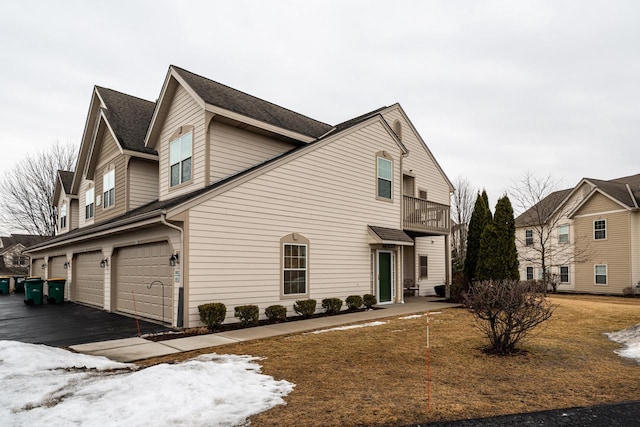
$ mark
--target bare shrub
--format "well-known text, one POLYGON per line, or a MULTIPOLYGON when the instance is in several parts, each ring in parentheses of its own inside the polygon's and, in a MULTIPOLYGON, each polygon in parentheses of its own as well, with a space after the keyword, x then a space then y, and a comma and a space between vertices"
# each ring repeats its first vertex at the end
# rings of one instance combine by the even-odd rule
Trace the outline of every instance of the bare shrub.
POLYGON ((487 350, 493 353, 501 355, 507 355, 519 351, 516 347, 518 343, 531 333, 533 329, 551 317, 556 307, 548 301, 537 284, 512 280, 503 281, 484 281, 474 283, 469 292, 465 294, 465 304, 472 312, 476 320, 478 327, 488 338, 490 345, 487 350))

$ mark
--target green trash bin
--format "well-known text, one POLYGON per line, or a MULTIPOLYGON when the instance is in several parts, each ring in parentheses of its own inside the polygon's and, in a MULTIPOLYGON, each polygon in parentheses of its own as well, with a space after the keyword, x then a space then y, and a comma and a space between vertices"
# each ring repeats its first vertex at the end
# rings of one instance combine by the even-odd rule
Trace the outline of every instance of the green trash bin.
POLYGON ((41 305, 43 302, 43 280, 39 277, 31 277, 24 280, 25 296, 24 303, 28 305, 41 305))
POLYGON ((24 283, 25 277, 23 276, 13 276, 14 280, 14 293, 24 293, 24 283))
POLYGON ((48 296, 47 301, 51 304, 60 304, 64 302, 64 288, 66 280, 62 278, 53 278, 47 279, 48 289, 48 296))
POLYGON ((4 295, 8 295, 9 293, 10 276, 0 276, 0 294, 4 295))

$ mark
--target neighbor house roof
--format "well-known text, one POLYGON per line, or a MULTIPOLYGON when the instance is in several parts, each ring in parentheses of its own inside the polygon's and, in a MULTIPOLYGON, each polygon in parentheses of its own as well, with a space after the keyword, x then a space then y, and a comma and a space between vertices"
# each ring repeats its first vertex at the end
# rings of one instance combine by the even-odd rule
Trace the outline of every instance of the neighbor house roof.
POLYGON ((320 137, 330 130, 332 126, 287 109, 272 103, 206 78, 176 66, 171 66, 205 103, 212 105, 285 129, 316 138, 320 137))
POLYGON ((369 225, 368 226, 371 235, 378 243, 385 244, 391 244, 406 245, 413 246, 414 242, 412 238, 402 230, 382 227, 369 225))
POLYGON ((45 240, 48 237, 36 235, 18 234, 11 234, 13 235, 0 237, 2 244, 3 248, 2 252, 6 252, 10 248, 20 244, 27 248, 33 245, 35 245, 45 240))
POLYGON ((551 215, 561 204, 573 190, 573 188, 552 192, 538 203, 527 210, 515 219, 515 223, 516 227, 520 227, 538 225, 547 221, 551 215))
POLYGON ((155 103, 110 89, 102 87, 96 86, 96 90, 104 103, 106 108, 102 109, 105 116, 118 141, 123 149, 145 153, 156 154, 156 150, 146 147, 144 143, 147 130, 155 108, 155 103))

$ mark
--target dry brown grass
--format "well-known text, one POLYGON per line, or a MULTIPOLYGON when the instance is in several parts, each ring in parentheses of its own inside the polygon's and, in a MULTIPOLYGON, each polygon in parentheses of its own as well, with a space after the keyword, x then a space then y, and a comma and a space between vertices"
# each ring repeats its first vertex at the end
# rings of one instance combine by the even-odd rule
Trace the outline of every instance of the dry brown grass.
POLYGON ((251 418, 253 426, 355 426, 404 425, 414 423, 480 417, 631 400, 640 395, 640 365, 613 353, 618 345, 608 340, 604 332, 616 331, 640 323, 640 300, 606 297, 572 296, 555 296, 551 299, 559 306, 544 330, 524 343, 525 354, 507 357, 485 355, 480 349, 485 343, 470 313, 463 309, 450 309, 431 317, 431 412, 426 412, 426 318, 407 320, 391 318, 382 326, 319 334, 294 335, 231 345, 149 361, 153 363, 182 360, 207 352, 242 354, 264 357, 262 364, 264 373, 296 384, 294 391, 284 399, 288 403, 251 418))

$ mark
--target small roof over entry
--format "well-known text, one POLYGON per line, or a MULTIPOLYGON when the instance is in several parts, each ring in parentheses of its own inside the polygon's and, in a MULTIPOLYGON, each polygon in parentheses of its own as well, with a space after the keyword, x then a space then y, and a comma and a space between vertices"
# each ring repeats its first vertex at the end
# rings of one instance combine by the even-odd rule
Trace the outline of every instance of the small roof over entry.
POLYGON ((401 246, 414 246, 414 240, 402 230, 368 225, 368 229, 370 237, 370 244, 400 245, 401 246))

